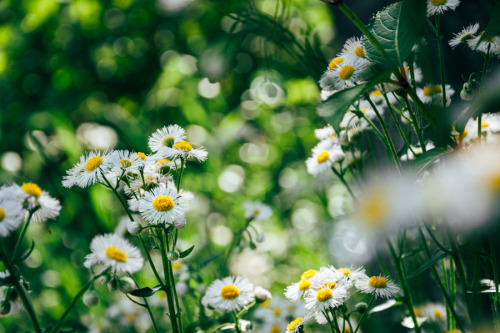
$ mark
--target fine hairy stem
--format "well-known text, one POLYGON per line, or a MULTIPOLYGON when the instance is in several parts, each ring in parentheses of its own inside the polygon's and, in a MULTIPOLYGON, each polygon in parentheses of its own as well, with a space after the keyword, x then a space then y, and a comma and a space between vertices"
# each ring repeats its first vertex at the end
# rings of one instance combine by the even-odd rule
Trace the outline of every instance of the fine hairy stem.
MULTIPOLYGON (((143 298, 144 304, 143 306, 146 307, 153 325, 155 332, 158 333, 159 331, 154 317, 148 302, 146 297, 143 298)), ((137 288, 139 288, 139 286, 133 275, 129 273, 128 275, 131 277, 134 282, 137 288)))
POLYGON ((20 245, 30 224, 33 214, 37 209, 37 208, 34 209, 29 211, 29 214, 26 222, 16 242, 12 255, 12 261, 14 262, 16 258, 17 254, 17 253, 19 250, 20 245))
POLYGON ((108 272, 110 268, 108 268, 103 271, 97 275, 92 278, 80 291, 76 294, 71 303, 66 310, 62 315, 54 327, 50 332, 54 333, 58 332, 64 320, 73 308, 78 300, 93 284, 95 280, 104 275, 108 272))
POLYGON ((356 197, 354 193, 349 185, 346 181, 341 173, 333 166, 332 169, 335 174, 336 174, 348 191, 353 199, 356 200, 356 197))
POLYGON ((445 69, 444 64, 444 58, 442 44, 442 39, 443 37, 441 33, 441 16, 439 13, 436 17, 436 31, 435 29, 438 46, 438 50, 440 65, 441 76, 442 90, 442 106, 444 111, 446 111, 447 104, 446 95, 445 69))
POLYGON ((375 295, 373 295, 365 311, 362 315, 354 332, 355 333, 357 333, 361 326, 373 303, 375 299, 375 295))
POLYGON ((404 94, 403 98, 410 114, 414 128, 421 146, 423 153, 424 151, 425 154, 426 150, 425 142, 422 135, 422 128, 418 126, 417 119, 411 107, 411 105, 406 94, 405 96, 404 94))
POLYGON ((232 313, 233 315, 235 326, 235 331, 238 333, 242 332, 241 331, 239 327, 239 318, 236 312, 237 311, 233 311, 232 313))
POLYGON ((34 328, 35 332, 40 333, 42 332, 34 307, 30 299, 26 290, 20 280, 22 278, 16 273, 17 269, 13 268, 13 266, 9 260, 4 249, 2 242, 0 240, 0 248, 1 252, 0 254, 5 266, 7 270, 11 276, 12 283, 15 289, 22 301, 25 309, 29 316, 34 328))
MULTIPOLYGON (((491 44, 489 44, 488 47, 485 59, 483 66, 483 69, 481 74, 480 83, 480 89, 481 91, 483 86, 484 80, 484 78, 488 68, 490 59, 490 52, 491 44)), ((482 114, 478 114, 478 134, 479 142, 483 141, 482 140, 482 114)))

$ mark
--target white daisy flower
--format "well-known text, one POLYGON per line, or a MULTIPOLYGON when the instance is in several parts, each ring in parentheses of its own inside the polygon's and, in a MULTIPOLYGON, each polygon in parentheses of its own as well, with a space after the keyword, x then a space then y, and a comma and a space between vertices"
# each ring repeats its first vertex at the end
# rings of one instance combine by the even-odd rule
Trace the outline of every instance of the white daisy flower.
POLYGON ((335 144, 328 140, 324 140, 326 141, 321 141, 318 145, 313 148, 312 153, 313 153, 312 157, 306 160, 306 164, 308 172, 313 175, 316 175, 325 171, 331 168, 334 163, 339 161, 343 159, 345 155, 340 145, 335 144))
POLYGON ((331 70, 327 70, 323 75, 319 81, 321 88, 325 89, 334 90, 339 90, 348 87, 354 86, 355 83, 359 83, 363 81, 367 71, 368 65, 364 62, 354 59, 349 59, 345 58, 343 62, 336 67, 331 70))
POLYGON ((138 248, 135 247, 126 240, 115 234, 106 234, 95 236, 90 245, 91 253, 87 255, 84 264, 85 267, 90 268, 97 264, 101 264, 107 267, 111 267, 114 271, 121 272, 134 273, 140 270, 143 266, 143 259, 138 248))
POLYGON ((378 89, 372 90, 369 94, 370 99, 377 105, 385 106, 386 102, 382 91, 378 89))
POLYGON ((345 114, 340 124, 341 128, 345 129, 347 138, 350 140, 355 136, 365 130, 369 127, 369 123, 367 121, 364 117, 361 118, 357 115, 350 111, 345 113, 345 114))
POLYGON ((162 184, 158 187, 146 192, 139 202, 139 211, 144 219, 150 223, 172 223, 177 216, 184 215, 188 209, 188 205, 192 195, 188 192, 178 192, 173 184, 170 183, 166 185, 162 184))
MULTIPOLYGON (((417 94, 420 99, 425 103, 430 104, 434 104, 439 106, 442 105, 442 85, 427 84, 424 88, 417 88, 417 94)), ((451 102, 451 98, 455 92, 453 88, 447 84, 445 85, 446 91, 446 105, 449 106, 451 102)))
MULTIPOLYGON (((413 160, 418 156, 422 155, 423 151, 422 147, 410 145, 412 149, 408 149, 406 153, 407 154, 402 155, 400 158, 401 161, 405 162, 413 160)), ((434 144, 432 142, 428 142, 426 145, 426 150, 429 150, 435 148, 434 144)))
POLYGON ((22 221, 23 215, 23 208, 20 200, 16 200, 16 195, 12 196, 12 188, 10 187, 4 186, 0 188, 0 237, 6 237, 12 232, 18 229, 22 221))
POLYGON ((477 32, 479 28, 479 24, 476 23, 472 25, 472 24, 467 27, 463 28, 459 33, 455 33, 454 36, 449 42, 450 47, 454 48, 458 46, 458 45, 462 43, 466 43, 470 40, 476 37, 475 35, 477 32))
POLYGON ((171 170, 174 170, 181 166, 177 165, 174 161, 164 158, 163 158, 157 153, 158 154, 151 155, 149 159, 148 160, 147 166, 149 167, 156 172, 160 174, 165 175, 171 170))
POLYGON ((269 322, 276 323, 285 321, 291 315, 291 311, 289 311, 289 308, 292 303, 280 297, 274 297, 267 300, 260 304, 260 306, 255 310, 254 314, 254 318, 259 319, 264 322, 269 322))
POLYGON ((287 326, 286 332, 289 333, 298 333, 301 328, 305 323, 306 321, 304 318, 300 317, 298 317, 291 321, 287 326))
POLYGON ((321 141, 328 140, 332 142, 332 143, 336 143, 340 144, 343 140, 343 138, 338 135, 337 134, 334 129, 329 123, 325 127, 321 128, 315 130, 315 135, 317 139, 321 141))
POLYGON ((352 60, 360 62, 360 65, 367 67, 371 62, 366 58, 366 51, 361 41, 361 38, 351 37, 345 43, 342 51, 340 57, 345 58, 347 63, 350 60, 352 60))
POLYGON ((159 150, 158 155, 170 160, 174 160, 178 158, 181 158, 185 160, 195 160, 202 162, 206 160, 208 154, 206 150, 202 147, 194 149, 191 144, 187 141, 179 141, 174 144, 173 147, 163 147, 159 150))
POLYGON ((429 303, 424 306, 422 312, 423 316, 427 317, 430 321, 439 322, 445 322, 446 320, 446 308, 443 304, 429 303))
POLYGON ((306 270, 301 276, 300 282, 294 283, 287 287, 285 291, 285 297, 293 302, 296 302, 308 292, 312 284, 309 280, 316 275, 317 271, 315 270, 306 270))
POLYGON ((162 127, 164 128, 159 129, 149 137, 148 144, 149 147, 152 152, 156 152, 165 147, 173 147, 175 143, 182 141, 186 139, 186 134, 184 129, 176 124, 171 125, 162 127))
POLYGON ((322 287, 318 289, 314 289, 305 296, 305 303, 306 309, 316 316, 317 314, 321 314, 323 311, 335 308, 339 306, 345 302, 350 296, 346 285, 338 283, 332 282, 328 282, 322 287))
POLYGON ((229 311, 238 311, 253 301, 254 299, 253 285, 246 278, 238 277, 226 277, 221 280, 215 280, 208 288, 205 295, 207 297, 207 301, 209 305, 218 310, 229 311))
POLYGON ((458 5, 460 4, 460 0, 428 0, 427 3, 427 15, 428 17, 439 14, 443 14, 446 11, 451 10, 455 10, 458 5))
POLYGON ((354 283, 357 280, 366 276, 365 272, 365 268, 361 267, 349 266, 351 267, 345 267, 337 268, 336 270, 347 278, 350 282, 354 283))
POLYGON ((112 153, 108 151, 104 152, 95 151, 93 152, 88 152, 80 157, 80 161, 74 165, 71 169, 67 170, 67 175, 63 177, 63 186, 68 188, 76 185, 83 188, 102 181, 101 171, 107 173, 111 166, 109 162, 109 155, 112 153))
POLYGON ((478 51, 484 54, 490 53, 490 55, 496 55, 500 54, 500 36, 495 36, 489 37, 482 40, 481 39, 485 31, 484 30, 481 34, 467 41, 468 46, 473 50, 478 51))
POLYGON ((245 219, 249 219, 252 218, 256 220, 265 220, 269 219, 272 215, 272 211, 271 207, 267 205, 260 202, 253 202, 247 201, 242 204, 242 206, 245 211, 244 215, 245 219))
POLYGON ((355 281, 355 286, 360 292, 371 294, 377 297, 386 298, 391 298, 395 296, 399 291, 399 287, 393 282, 389 278, 380 276, 374 276, 370 277, 366 276, 355 281))
MULTIPOLYGON (((403 66, 399 68, 399 71, 402 75, 404 70, 404 75, 407 79, 410 84, 411 84, 412 80, 411 71, 409 66, 407 62, 404 62, 403 66)), ((414 79, 417 83, 421 82, 421 81, 423 77, 422 71, 418 66, 414 65, 413 68, 414 79)), ((391 74, 391 79, 393 80, 397 80, 396 76, 393 74, 391 74)), ((392 90, 394 89, 389 89, 392 90)))
POLYGON ((25 183, 19 187, 16 183, 12 186, 19 188, 19 192, 23 194, 23 198, 26 204, 26 208, 29 210, 39 207, 40 208, 36 209, 32 216, 32 220, 36 222, 44 222, 49 219, 53 219, 60 215, 61 206, 59 200, 51 197, 48 192, 42 190, 37 184, 33 183, 25 183))

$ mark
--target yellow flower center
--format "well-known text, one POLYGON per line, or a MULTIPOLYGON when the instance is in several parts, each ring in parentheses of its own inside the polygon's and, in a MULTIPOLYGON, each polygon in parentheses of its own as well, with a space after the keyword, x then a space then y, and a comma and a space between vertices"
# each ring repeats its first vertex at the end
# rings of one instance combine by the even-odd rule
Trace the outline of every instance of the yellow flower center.
POLYGON ((351 272, 349 269, 345 268, 340 268, 337 270, 345 276, 347 276, 352 273, 351 272))
POLYGON ((328 160, 330 155, 328 151, 324 151, 320 153, 317 157, 317 161, 320 165, 321 164, 328 160))
POLYGON ((350 327, 344 327, 344 333, 351 333, 351 331, 350 327))
POLYGON ((422 312, 420 308, 416 307, 414 310, 415 315, 417 316, 421 316, 422 312))
POLYGON ((338 74, 339 78, 343 80, 348 80, 353 75, 354 71, 354 67, 350 65, 344 65, 340 70, 338 74))
POLYGON ((131 166, 133 164, 128 160, 122 160, 119 162, 122 167, 127 168, 131 166))
POLYGON ((262 303, 261 302, 261 307, 268 307, 270 304, 270 299, 267 299, 267 300, 262 303))
POLYGON ((136 315, 133 313, 126 313, 125 316, 126 319, 131 323, 135 321, 136 319, 136 315))
POLYGON ((190 143, 186 141, 180 141, 174 145, 174 149, 184 150, 191 151, 193 149, 190 143))
POLYGON ((345 58, 339 57, 337 57, 332 60, 329 65, 329 70, 331 71, 335 69, 342 63, 343 63, 344 59, 345 58))
POLYGON ((172 263, 172 268, 173 270, 177 270, 181 268, 182 267, 182 263, 178 262, 176 263, 172 263))
POLYGON ((163 195, 155 198, 152 203, 154 208, 158 211, 167 211, 173 208, 174 206, 174 201, 168 196, 163 195))
POLYGON ((281 314, 281 310, 279 309, 274 309, 273 311, 274 315, 279 316, 281 314))
POLYGON ((127 258, 127 256, 123 250, 115 246, 108 246, 106 250, 106 255, 110 258, 117 261, 121 262, 125 262, 127 258))
POLYGON ((278 333, 280 332, 280 328, 277 326, 273 326, 270 331, 270 333, 278 333))
POLYGON ((431 0, 431 4, 435 6, 440 6, 444 5, 449 1, 447 0, 431 0))
POLYGON ((3 208, 0 207, 0 221, 1 221, 3 220, 5 216, 5 212, 3 208))
POLYGON ((359 46, 355 49, 354 54, 359 57, 364 58, 365 56, 363 49, 363 47, 361 46, 359 46))
POLYGON ((442 318, 443 315, 441 311, 437 309, 434 311, 434 313, 435 317, 440 318, 442 318))
POLYGON ((141 152, 137 152, 137 156, 142 160, 146 160, 147 159, 147 155, 145 153, 141 152))
POLYGON ((378 90, 375 90, 371 92, 370 95, 371 96, 375 97, 379 97, 382 96, 382 92, 378 90))
POLYGON ((326 287, 330 289, 334 289, 336 286, 336 282, 328 282, 324 284, 324 287, 326 287))
POLYGON ((433 86, 428 86, 424 87, 423 92, 424 96, 431 96, 438 93, 441 93, 442 91, 441 87, 439 85, 435 85, 433 86))
POLYGON ((303 278, 299 284, 299 290, 302 291, 309 289, 310 285, 311 287, 311 282, 307 281, 309 280, 304 279, 303 278))
POLYGON ((95 170, 102 164, 103 160, 103 158, 99 156, 94 156, 87 161, 85 165, 85 168, 87 172, 91 172, 95 170))
POLYGON ((253 211, 253 215, 259 215, 260 214, 260 210, 256 209, 253 211))
POLYGON ((489 182, 488 186, 492 192, 496 192, 500 190, 500 173, 497 172, 489 177, 489 182))
POLYGON ((167 159, 162 159, 157 161, 156 160, 156 164, 165 165, 169 163, 171 161, 167 159))
POLYGON ((364 114, 365 114, 367 110, 365 107, 364 109, 360 109, 360 111, 364 114))
POLYGON ((372 276, 369 280, 369 285, 375 288, 386 288, 387 286, 387 282, 385 278, 380 276, 372 276))
POLYGON ((332 298, 333 294, 330 288, 322 288, 317 292, 316 299, 321 302, 327 301, 328 299, 332 298))
POLYGON ((376 194, 372 194, 364 200, 360 202, 359 212, 361 219, 371 226, 378 226, 382 221, 383 223, 383 219, 387 214, 387 209, 388 211, 387 205, 385 201, 381 196, 376 194))
POLYGON ((489 125, 489 124, 483 121, 481 123, 481 127, 488 127, 489 125))
POLYGON ((313 277, 318 272, 315 270, 309 270, 305 271, 301 276, 301 279, 309 279, 313 277))
POLYGON ((40 196, 42 192, 41 188, 36 184, 34 183, 26 183, 21 186, 21 188, 22 190, 30 195, 37 197, 41 197, 40 196))
POLYGON ((221 296, 226 300, 232 300, 236 298, 240 295, 240 292, 238 288, 233 285, 225 285, 221 290, 221 296))
POLYGON ((290 332, 296 328, 299 325, 303 322, 303 318, 299 317, 290 322, 287 326, 287 330, 290 332))

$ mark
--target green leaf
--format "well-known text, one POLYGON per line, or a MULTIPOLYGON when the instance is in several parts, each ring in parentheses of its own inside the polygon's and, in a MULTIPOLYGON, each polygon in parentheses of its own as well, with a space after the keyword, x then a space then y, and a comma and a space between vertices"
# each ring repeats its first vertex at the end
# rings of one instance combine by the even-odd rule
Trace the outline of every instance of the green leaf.
POLYGON ((188 256, 193 250, 194 249, 194 245, 192 246, 186 250, 181 252, 180 254, 180 258, 184 258, 188 256))
POLYGON ((439 148, 435 148, 430 150, 429 150, 424 153, 421 155, 416 157, 416 158, 411 164, 412 168, 417 171, 417 174, 421 174, 424 171, 438 159, 448 153, 444 150, 439 148))
POLYGON ((161 286, 159 285, 156 286, 152 288, 148 287, 146 287, 142 288, 131 291, 130 294, 134 296, 141 297, 149 297, 153 295, 158 291, 161 290, 161 286))
POLYGON ((481 37, 479 42, 487 38, 495 36, 500 36, 500 1, 497 0, 491 14, 489 22, 485 30, 483 35, 481 37))
POLYGON ((424 24, 426 21, 426 2, 421 0, 405 0, 392 4, 376 14, 368 27, 374 36, 379 42, 387 54, 385 59, 369 41, 365 37, 363 43, 367 52, 367 58, 374 62, 390 65, 392 67, 402 65, 411 52, 413 47, 423 31, 424 24))
POLYGON ((419 268, 415 271, 406 277, 409 278, 413 278, 417 276, 439 261, 445 258, 451 254, 450 252, 446 252, 439 250, 434 254, 434 255, 419 268))

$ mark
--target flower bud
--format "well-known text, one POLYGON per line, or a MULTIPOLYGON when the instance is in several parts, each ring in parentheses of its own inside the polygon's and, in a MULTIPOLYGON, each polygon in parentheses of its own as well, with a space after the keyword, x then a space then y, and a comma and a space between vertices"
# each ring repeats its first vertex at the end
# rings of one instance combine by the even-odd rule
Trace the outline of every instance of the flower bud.
POLYGON ((106 284, 109 282, 109 275, 104 275, 102 276, 97 280, 103 285, 106 284))
POLYGON ((117 279, 116 278, 112 278, 108 283, 107 285, 110 292, 113 292, 117 290, 118 288, 118 284, 119 284, 117 279))
POLYGON ((171 261, 175 261, 179 259, 180 255, 180 253, 176 250, 174 250, 167 253, 167 258, 171 261))
POLYGON ((256 240, 258 243, 262 243, 265 239, 265 235, 262 233, 258 233, 260 234, 257 234, 256 240))
POLYGON ((175 228, 180 229, 184 227, 185 227, 186 223, 186 219, 184 215, 179 215, 174 219, 173 223, 175 227, 175 228))
POLYGON ((5 301, 0 302, 0 315, 7 315, 9 314, 11 309, 11 305, 9 301, 7 300, 3 300, 5 301))
POLYGON ((127 221, 126 224, 127 229, 130 234, 134 236, 139 234, 141 230, 141 226, 139 223, 132 221, 127 221))
POLYGON ((99 302, 99 298, 97 293, 93 290, 88 290, 83 296, 83 302, 86 306, 91 307, 97 305, 99 302))
POLYGON ((121 277, 118 283, 118 288, 124 293, 129 293, 134 290, 136 289, 136 285, 133 279, 129 277, 121 277))
POLYGON ((463 87, 460 93, 460 96, 462 100, 467 101, 471 101, 474 97, 474 91, 473 91, 471 83, 467 82, 465 83, 464 83, 463 87))
POLYGON ((179 296, 183 296, 187 293, 189 288, 187 284, 183 282, 179 282, 175 284, 176 291, 178 295, 179 296))
POLYGON ((254 291, 256 301, 259 303, 265 302, 267 300, 272 298, 272 294, 267 290, 259 286, 257 286, 254 291))
POLYGON ((364 314, 362 313, 366 312, 367 308, 368 308, 368 304, 364 302, 360 302, 355 305, 355 311, 357 311, 361 314, 364 314))
POLYGON ((18 294, 16 290, 14 288, 10 288, 7 293, 6 298, 10 301, 14 301, 18 298, 18 294))

